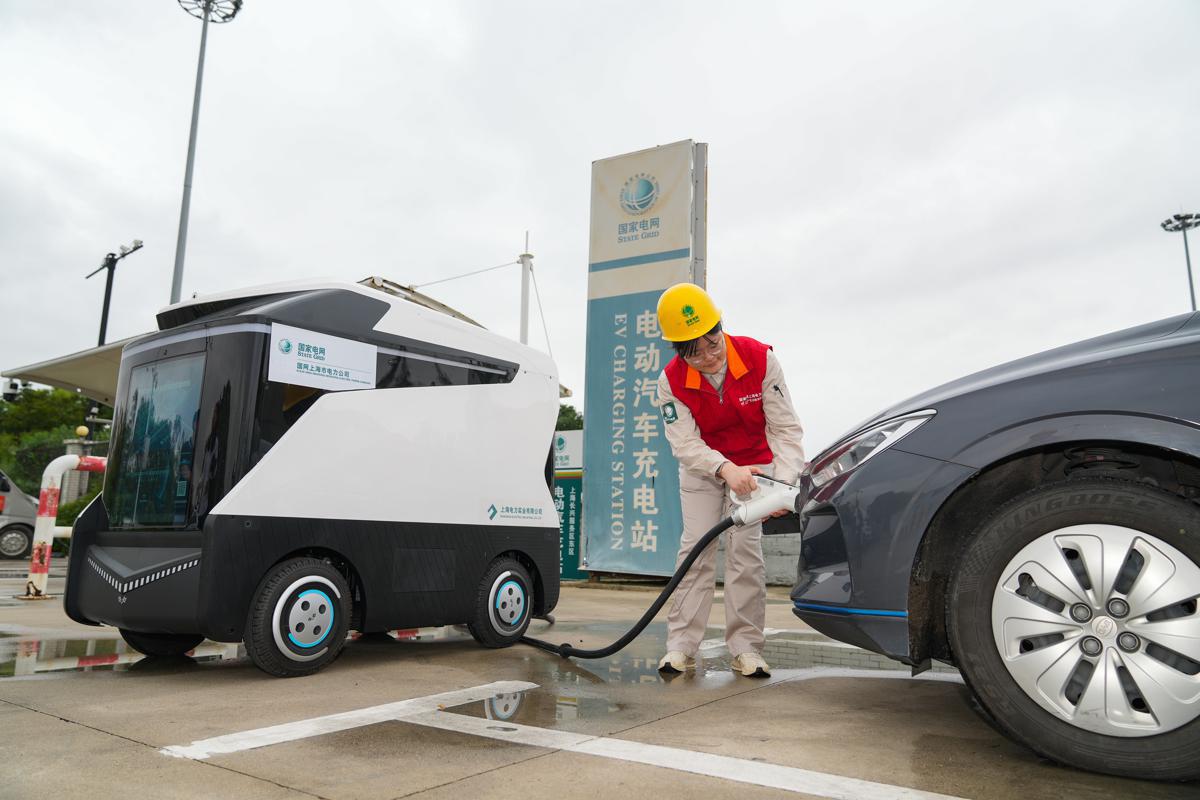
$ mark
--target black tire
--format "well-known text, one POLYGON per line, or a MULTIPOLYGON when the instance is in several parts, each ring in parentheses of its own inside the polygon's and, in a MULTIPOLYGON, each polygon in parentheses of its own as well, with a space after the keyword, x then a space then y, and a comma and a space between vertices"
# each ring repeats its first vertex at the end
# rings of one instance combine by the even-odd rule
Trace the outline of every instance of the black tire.
POLYGON ((278 677, 298 677, 316 673, 336 659, 344 647, 352 609, 352 603, 348 584, 340 572, 328 563, 314 558, 301 557, 287 560, 273 567, 262 579, 252 601, 246 624, 244 641, 252 662, 265 672, 278 677))
POLYGON ((22 559, 29 558, 32 548, 33 530, 23 525, 11 525, 0 531, 0 558, 9 559, 22 559), (23 547, 18 548, 22 536, 24 540, 23 547))
POLYGON ((204 640, 204 636, 197 634, 162 634, 137 632, 124 629, 120 629, 121 636, 130 647, 147 656, 154 657, 175 657, 183 655, 192 650, 204 640))
POLYGON ((533 584, 528 571, 520 562, 510 556, 503 556, 493 561, 479 582, 472 617, 468 624, 468 629, 475 640, 485 647, 494 648, 507 647, 518 642, 524 634, 531 620, 534 605, 533 584))
MULTIPOLYGON (((970 689, 1003 731, 1049 759, 1087 770, 1141 779, 1186 780, 1200 778, 1200 717, 1154 735, 1109 735, 1084 728, 1045 708, 1024 689, 1007 667, 993 628, 993 600, 1001 581, 1013 581, 1011 562, 1038 540, 1064 548, 1058 531, 1069 526, 1098 524, 1114 526, 1161 540, 1200 566, 1200 509, 1180 497, 1147 485, 1114 479, 1088 478, 1041 486, 1005 504, 980 525, 965 543, 947 598, 947 619, 952 652, 970 689), (1053 532, 1056 539, 1043 539, 1053 532)), ((1093 587, 1100 609, 1076 635, 1054 643, 1046 658, 1073 667, 1072 678, 1079 676, 1086 638, 1112 637, 1113 614, 1108 610, 1121 579, 1107 587, 1093 587)), ((1078 706, 1095 672, 1088 668, 1072 696, 1069 680, 1061 695, 1078 706)), ((1097 670, 1122 662, 1111 639, 1096 660, 1097 670)), ((1023 638, 1016 655, 1006 656, 1012 663, 1046 644, 1023 638)), ((1146 609, 1115 622, 1119 625, 1145 620, 1146 609)), ((1037 666, 1031 674, 1037 682, 1052 673, 1037 666)), ((1080 558, 1068 545, 1061 551, 1065 558, 1080 558)), ((1068 616, 1078 603, 1069 599, 1064 607, 1068 616)), ((1024 584, 1019 592, 1008 591, 1028 600, 1024 584)), ((1101 726, 1109 719, 1107 710, 1100 716, 1101 726)), ((1077 588, 1084 582, 1076 572, 1077 588)), ((1018 579, 1029 579, 1027 570, 1018 579)))

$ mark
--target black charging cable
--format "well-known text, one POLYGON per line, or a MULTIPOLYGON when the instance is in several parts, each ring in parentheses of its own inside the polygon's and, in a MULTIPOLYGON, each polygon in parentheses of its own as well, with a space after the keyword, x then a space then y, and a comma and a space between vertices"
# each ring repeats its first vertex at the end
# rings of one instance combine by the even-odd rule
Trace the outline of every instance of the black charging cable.
POLYGON ((721 534, 735 524, 732 516, 726 516, 701 537, 688 555, 676 570, 666 586, 636 624, 622 637, 606 647, 597 649, 579 649, 567 643, 557 645, 527 636, 520 638, 521 642, 558 655, 564 658, 573 657, 587 659, 604 658, 621 650, 636 638, 655 617, 678 586, 683 577, 702 554, 721 534))

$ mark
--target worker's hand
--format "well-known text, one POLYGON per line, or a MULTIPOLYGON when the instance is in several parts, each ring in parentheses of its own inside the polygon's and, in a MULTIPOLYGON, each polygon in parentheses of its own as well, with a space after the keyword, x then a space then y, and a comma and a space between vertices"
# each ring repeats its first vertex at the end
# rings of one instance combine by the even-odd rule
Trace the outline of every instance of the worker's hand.
POLYGON ((785 516, 793 512, 787 509, 782 509, 769 515, 772 518, 776 518, 785 516))
POLYGON ((752 466, 748 467, 737 466, 731 462, 726 462, 719 470, 718 475, 733 491, 737 496, 742 497, 749 495, 757 488, 757 483, 753 476, 757 474, 765 474, 761 469, 752 466))

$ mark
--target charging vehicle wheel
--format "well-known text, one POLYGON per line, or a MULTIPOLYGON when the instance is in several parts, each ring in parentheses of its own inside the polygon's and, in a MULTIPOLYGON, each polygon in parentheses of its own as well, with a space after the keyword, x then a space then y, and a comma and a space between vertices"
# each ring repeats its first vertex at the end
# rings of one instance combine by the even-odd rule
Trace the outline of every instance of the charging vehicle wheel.
POLYGON ((245 637, 247 651, 254 664, 269 674, 281 677, 297 677, 315 673, 333 661, 343 650, 352 607, 347 581, 332 565, 314 558, 302 557, 282 562, 268 572, 259 585, 248 615, 245 637))
POLYGON ((965 546, 948 598, 949 631, 955 660, 981 703, 1003 730, 1050 759, 1094 771, 1145 779, 1186 780, 1200 777, 1200 543, 1200 509, 1178 496, 1144 484, 1091 477, 1040 487, 1006 504, 979 527, 965 546))
POLYGON ((147 656, 154 657, 173 657, 183 655, 192 650, 205 639, 201 634, 166 634, 144 633, 120 629, 121 636, 130 647, 147 656))
POLYGON ((512 557, 502 557, 493 562, 480 582, 473 617, 468 624, 468 629, 477 642, 487 647, 495 648, 506 647, 519 641, 527 628, 531 618, 533 599, 531 588, 533 584, 525 567, 512 557))
POLYGON ((0 533, 0 557, 7 559, 17 559, 28 557, 31 551, 33 532, 25 526, 15 525, 3 529, 0 533))

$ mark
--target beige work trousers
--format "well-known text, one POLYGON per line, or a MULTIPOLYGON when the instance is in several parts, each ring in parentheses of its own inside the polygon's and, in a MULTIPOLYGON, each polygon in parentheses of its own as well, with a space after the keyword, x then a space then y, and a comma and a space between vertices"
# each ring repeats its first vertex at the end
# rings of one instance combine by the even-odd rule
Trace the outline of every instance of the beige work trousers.
MULTIPOLYGON (((725 640, 730 653, 735 656, 749 651, 760 653, 764 644, 765 602, 765 566, 761 547, 762 525, 758 522, 751 525, 732 528, 722 534, 725 544, 724 602, 726 622, 725 640)), ((679 583, 668 616, 667 650, 695 655, 705 633, 714 596, 717 546, 714 541, 679 583)), ((681 503, 684 528, 675 568, 687 557, 695 543, 730 511, 731 507, 727 486, 717 478, 701 477, 680 468, 681 503)), ((770 465, 759 465, 765 474, 771 474, 770 465)))

